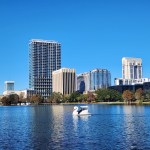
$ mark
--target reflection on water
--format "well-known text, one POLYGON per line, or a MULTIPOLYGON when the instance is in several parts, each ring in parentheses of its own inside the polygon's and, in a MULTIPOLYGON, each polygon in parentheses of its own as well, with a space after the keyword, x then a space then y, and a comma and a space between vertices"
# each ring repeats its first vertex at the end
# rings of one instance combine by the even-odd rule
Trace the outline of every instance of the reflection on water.
POLYGON ((144 113, 144 106, 136 106, 132 105, 134 106, 125 106, 123 107, 124 113, 124 125, 123 123, 125 140, 128 146, 129 147, 134 149, 138 149, 140 147, 142 148, 146 146, 145 144, 147 143, 145 137, 146 139, 145 135, 148 133, 145 133, 150 131, 145 131, 146 126, 145 126, 147 122, 145 122, 145 117, 146 117, 144 113))
POLYGON ((0 143, 0 149, 62 149, 66 148, 70 150, 75 149, 106 149, 113 149, 117 150, 123 149, 127 150, 134 149, 150 149, 150 110, 150 106, 146 106, 110 105, 89 105, 89 110, 93 115, 73 116, 72 112, 74 105, 48 105, 46 106, 30 106, 0 107, 0 136, 1 134, 0 143))
POLYGON ((80 119, 82 119, 84 121, 88 121, 88 118, 92 115, 83 115, 77 116, 79 115, 73 115, 73 118, 75 122, 79 120, 80 119))
POLYGON ((87 128, 88 126, 88 120, 90 116, 91 115, 84 115, 78 116, 76 115, 72 115, 73 119, 74 127, 74 131, 78 132, 77 131, 79 127, 81 121, 82 123, 82 128, 87 128))
POLYGON ((125 105, 123 108, 123 109, 124 114, 128 115, 126 114, 133 115, 138 115, 136 114, 141 115, 139 114, 143 115, 144 113, 144 107, 143 106, 129 105, 125 105))

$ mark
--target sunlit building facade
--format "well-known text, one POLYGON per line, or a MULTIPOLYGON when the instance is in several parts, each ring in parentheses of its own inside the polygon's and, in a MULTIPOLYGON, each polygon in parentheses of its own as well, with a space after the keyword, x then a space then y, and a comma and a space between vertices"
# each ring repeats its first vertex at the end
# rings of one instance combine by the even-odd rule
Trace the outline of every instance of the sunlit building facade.
POLYGON ((115 85, 127 85, 142 84, 146 82, 149 82, 150 80, 150 78, 143 78, 142 59, 140 58, 124 57, 122 59, 122 78, 115 78, 114 81, 115 85))
POLYGON ((55 41, 37 40, 31 40, 29 44, 29 87, 30 89, 34 89, 36 92, 36 93, 40 95, 46 99, 47 97, 51 95, 52 91, 52 72, 61 68, 61 44, 55 41))
POLYGON ((52 74, 53 88, 53 92, 59 92, 63 94, 63 95, 67 95, 72 93, 75 92, 76 88, 76 74, 75 69, 66 68, 62 68, 60 69, 55 71, 54 70, 52 74))
POLYGON ((142 59, 140 58, 133 58, 123 57, 122 60, 122 78, 125 79, 132 79, 130 80, 135 79, 141 79, 142 77, 142 59))

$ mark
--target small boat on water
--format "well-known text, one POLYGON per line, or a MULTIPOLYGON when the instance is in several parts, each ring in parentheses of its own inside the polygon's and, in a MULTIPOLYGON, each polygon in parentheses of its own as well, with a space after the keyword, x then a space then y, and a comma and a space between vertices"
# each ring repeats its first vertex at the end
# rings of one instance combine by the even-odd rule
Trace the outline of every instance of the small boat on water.
POLYGON ((31 105, 31 103, 30 102, 26 102, 26 105, 31 105))
POLYGON ((16 105, 23 106, 31 105, 31 103, 29 102, 21 102, 23 103, 19 103, 16 105))
POLYGON ((89 115, 92 114, 88 112, 88 106, 75 106, 73 111, 73 115, 89 115))

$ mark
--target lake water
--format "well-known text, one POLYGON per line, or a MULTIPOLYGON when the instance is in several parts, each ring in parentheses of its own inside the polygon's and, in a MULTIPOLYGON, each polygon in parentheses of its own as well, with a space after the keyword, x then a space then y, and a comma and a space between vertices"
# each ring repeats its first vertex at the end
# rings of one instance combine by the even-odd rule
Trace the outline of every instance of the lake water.
POLYGON ((25 149, 23 150, 33 149, 44 150, 48 149, 53 150, 62 150, 64 149, 71 150, 121 150, 140 149, 149 150, 150 148, 150 106, 141 106, 115 105, 111 105, 89 104, 89 110, 92 115, 90 116, 73 117, 72 112, 74 105, 62 105, 30 106, 0 106, 0 148, 5 150, 9 149, 13 150, 17 149, 20 150, 25 149))

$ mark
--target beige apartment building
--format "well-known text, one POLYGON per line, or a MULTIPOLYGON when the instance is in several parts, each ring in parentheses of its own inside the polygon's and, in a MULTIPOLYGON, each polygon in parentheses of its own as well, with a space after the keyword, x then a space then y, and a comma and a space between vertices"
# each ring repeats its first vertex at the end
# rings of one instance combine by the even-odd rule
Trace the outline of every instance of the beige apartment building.
POLYGON ((142 84, 146 82, 150 82, 150 78, 143 78, 142 62, 142 59, 140 58, 124 57, 122 59, 122 78, 115 78, 115 85, 127 85, 142 84))
POLYGON ((141 79, 142 77, 142 59, 140 58, 133 58, 123 57, 122 60, 122 78, 125 79, 132 79, 130 80, 135 79, 141 79))
POLYGON ((70 94, 74 92, 75 92, 76 86, 76 74, 75 69, 63 68, 60 69, 55 71, 53 71, 52 76, 52 82, 53 92, 59 92, 63 94, 63 95, 70 94))

